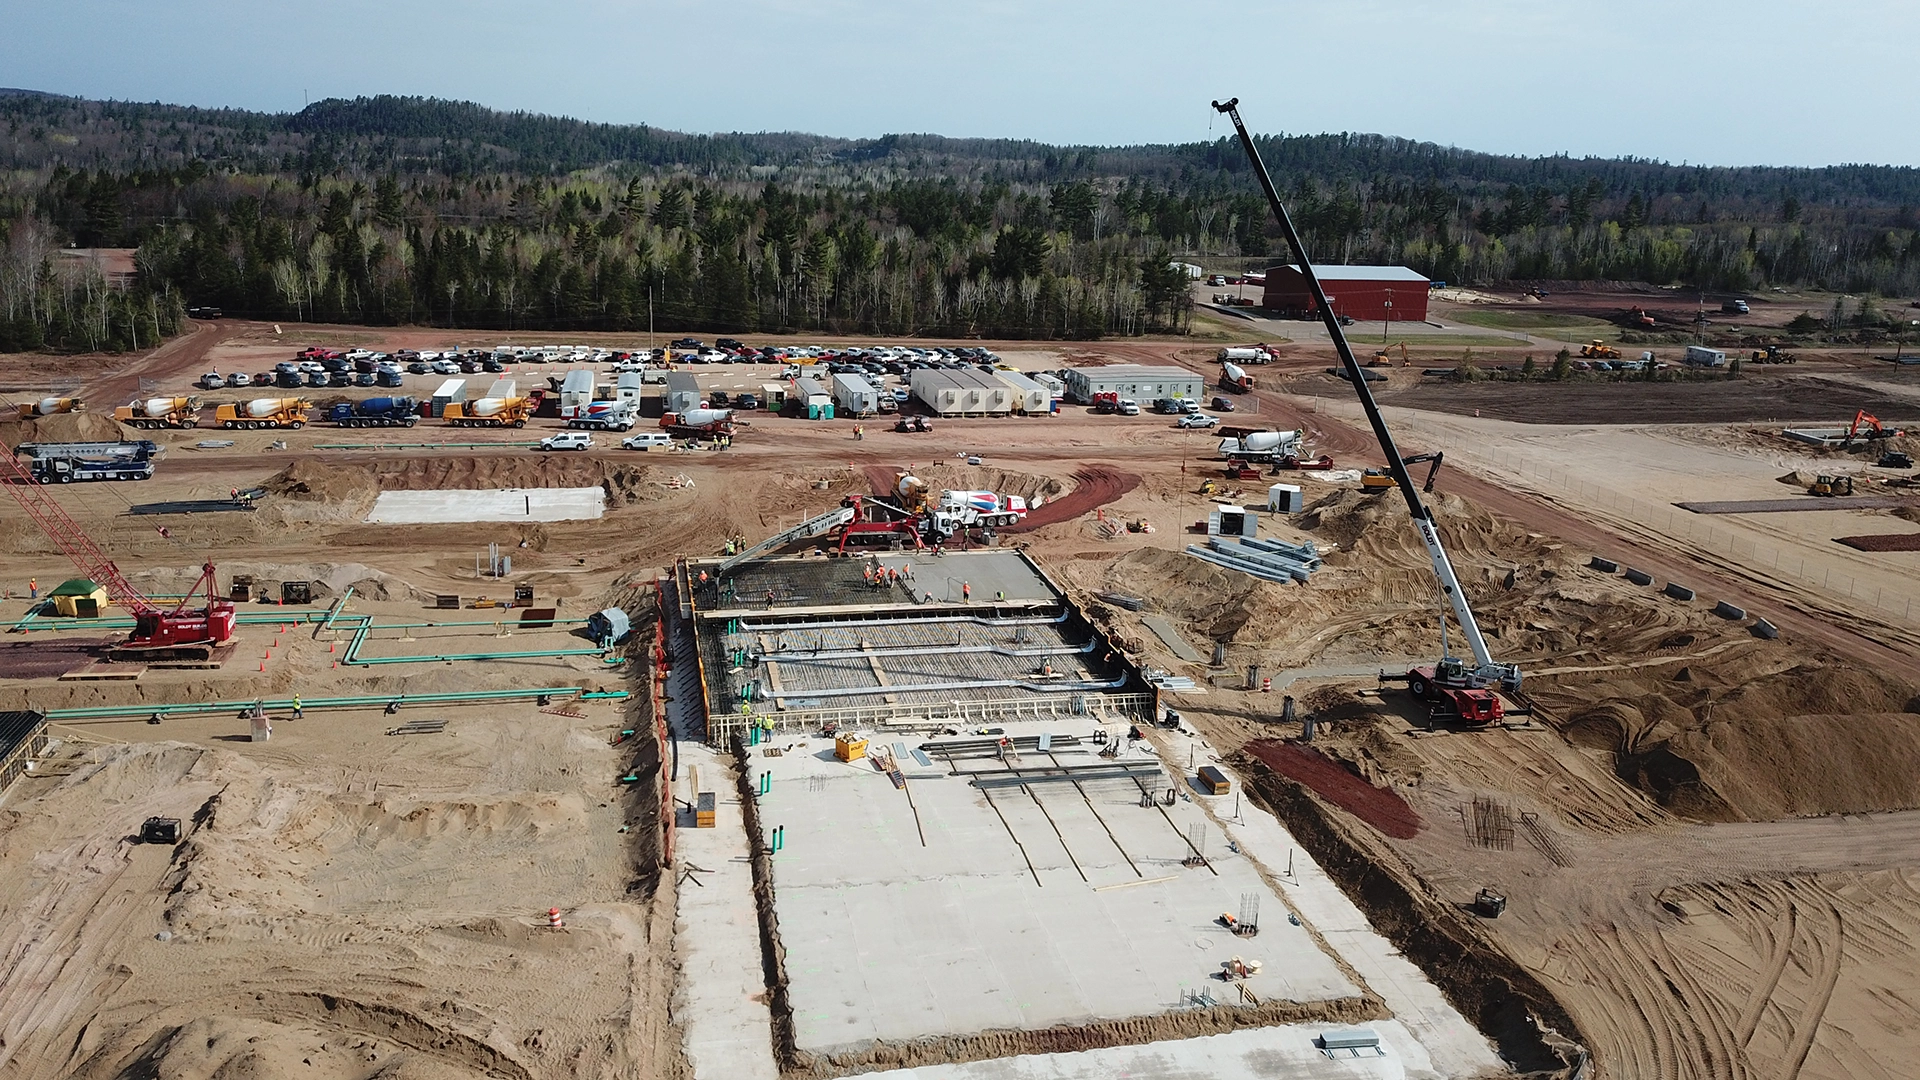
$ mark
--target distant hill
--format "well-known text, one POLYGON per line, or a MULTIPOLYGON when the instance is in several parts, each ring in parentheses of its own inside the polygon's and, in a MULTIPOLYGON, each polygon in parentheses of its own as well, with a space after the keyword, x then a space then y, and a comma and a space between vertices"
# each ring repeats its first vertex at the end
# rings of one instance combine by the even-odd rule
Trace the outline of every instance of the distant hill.
MULTIPOLYGON (((931 175, 996 175, 1039 182, 1120 177, 1201 189, 1245 186, 1247 164, 1229 136, 1211 142, 1108 147, 897 133, 877 139, 844 139, 801 133, 690 134, 644 125, 603 124, 526 112, 503 112, 469 102, 385 95, 317 101, 295 114, 82 99, 28 90, 0 90, 0 122, 74 137, 77 141, 13 138, 0 148, 6 166, 30 168, 59 163, 92 168, 181 167, 194 158, 260 172, 285 167, 469 174, 498 170, 548 176, 602 166, 677 168, 718 175, 780 166, 879 163, 931 175)), ((1835 203, 1888 207, 1920 207, 1920 171, 1907 166, 1838 165, 1822 168, 1677 166, 1639 158, 1505 157, 1385 135, 1343 133, 1260 137, 1261 152, 1277 178, 1308 175, 1322 182, 1396 180, 1477 190, 1545 186, 1559 190, 1597 180, 1607 191, 1632 187, 1649 200, 1674 195, 1713 201, 1835 203)))

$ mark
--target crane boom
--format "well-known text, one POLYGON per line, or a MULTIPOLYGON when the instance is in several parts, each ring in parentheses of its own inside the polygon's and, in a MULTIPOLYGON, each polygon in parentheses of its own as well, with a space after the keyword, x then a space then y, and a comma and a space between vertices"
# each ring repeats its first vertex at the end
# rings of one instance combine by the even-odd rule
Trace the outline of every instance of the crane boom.
POLYGON ((1425 505, 1366 382, 1365 376, 1348 342, 1318 278, 1309 261, 1303 243, 1237 110, 1237 97, 1224 103, 1213 101, 1213 108, 1229 117, 1322 318, 1386 460, 1387 470, 1397 483, 1428 552, 1434 572, 1471 649, 1474 665, 1470 680, 1482 686, 1496 681, 1510 690, 1517 690, 1522 677, 1518 666, 1494 661, 1436 529, 1430 508, 1425 505))

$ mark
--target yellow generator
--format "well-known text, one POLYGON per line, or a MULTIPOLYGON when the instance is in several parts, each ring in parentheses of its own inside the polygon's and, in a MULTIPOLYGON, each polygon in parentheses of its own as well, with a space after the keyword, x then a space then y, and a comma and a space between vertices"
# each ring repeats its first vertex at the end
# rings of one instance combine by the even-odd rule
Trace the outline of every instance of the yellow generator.
POLYGON ((841 762, 851 762, 866 755, 869 740, 850 732, 842 732, 835 737, 835 755, 841 762))

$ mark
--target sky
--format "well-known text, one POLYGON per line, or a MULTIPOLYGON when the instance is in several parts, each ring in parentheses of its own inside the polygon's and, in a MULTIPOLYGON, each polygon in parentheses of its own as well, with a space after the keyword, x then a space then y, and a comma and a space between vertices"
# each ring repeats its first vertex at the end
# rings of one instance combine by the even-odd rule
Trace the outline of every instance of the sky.
POLYGON ((1237 4, 1123 0, 628 0, 0 0, 0 85, 91 97, 296 112, 307 100, 386 93, 431 96, 614 123, 642 123, 684 131, 799 131, 854 138, 914 132, 1106 145, 1207 140, 1230 132, 1207 102, 1235 95, 1255 132, 1371 132, 1496 153, 1626 156, 1718 165, 1920 164, 1914 43, 1920 40, 1920 4, 1909 0, 1610 0, 1241 0, 1237 4))

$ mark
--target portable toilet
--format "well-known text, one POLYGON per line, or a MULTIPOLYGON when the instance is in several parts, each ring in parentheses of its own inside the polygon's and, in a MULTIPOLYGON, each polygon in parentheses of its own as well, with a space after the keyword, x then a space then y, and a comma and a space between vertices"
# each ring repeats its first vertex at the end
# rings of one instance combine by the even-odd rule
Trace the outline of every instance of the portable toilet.
POLYGON ((1257 518, 1242 506, 1221 505, 1210 512, 1207 525, 1207 536, 1217 536, 1251 538, 1257 536, 1257 518))
POLYGON ((1282 513, 1300 513, 1303 508, 1303 494, 1301 486, 1285 484, 1275 484, 1269 488, 1267 508, 1269 512, 1282 513))
POLYGON ((630 630, 629 618, 622 608, 613 607, 597 612, 588 618, 586 626, 589 636, 603 648, 617 644, 627 636, 630 630))

